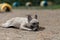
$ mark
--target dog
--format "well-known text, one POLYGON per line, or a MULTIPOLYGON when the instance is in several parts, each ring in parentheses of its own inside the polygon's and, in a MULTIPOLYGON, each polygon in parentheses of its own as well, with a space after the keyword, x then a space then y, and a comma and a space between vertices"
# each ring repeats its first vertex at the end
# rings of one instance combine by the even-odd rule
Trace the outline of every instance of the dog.
POLYGON ((9 20, 2 24, 1 26, 5 28, 15 27, 21 29, 28 30, 37 31, 39 27, 39 22, 37 18, 37 16, 36 14, 34 18, 31 17, 31 15, 27 15, 27 17, 16 17, 9 20))

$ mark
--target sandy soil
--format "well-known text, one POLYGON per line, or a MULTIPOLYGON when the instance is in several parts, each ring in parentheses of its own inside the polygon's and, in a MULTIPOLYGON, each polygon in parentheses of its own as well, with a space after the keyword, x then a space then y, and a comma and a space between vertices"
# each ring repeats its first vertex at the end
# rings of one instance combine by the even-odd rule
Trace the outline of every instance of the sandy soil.
POLYGON ((60 10, 59 9, 57 10, 46 10, 48 9, 44 10, 36 10, 26 9, 28 10, 24 9, 16 9, 18 10, 14 9, 13 8, 12 12, 8 13, 0 13, 0 23, 3 23, 7 20, 14 17, 25 17, 27 13, 28 14, 32 14, 31 15, 37 14, 38 15, 38 19, 40 23, 40 27, 42 27, 46 28, 44 29, 41 28, 41 30, 36 32, 30 31, 21 30, 12 28, 4 28, 0 27, 0 40, 60 40, 60 10))

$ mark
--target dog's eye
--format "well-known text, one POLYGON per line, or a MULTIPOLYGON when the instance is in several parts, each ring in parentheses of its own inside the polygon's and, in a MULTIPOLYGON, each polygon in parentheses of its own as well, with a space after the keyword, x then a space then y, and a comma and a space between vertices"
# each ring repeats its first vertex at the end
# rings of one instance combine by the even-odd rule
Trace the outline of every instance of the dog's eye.
POLYGON ((31 23, 34 25, 39 24, 39 22, 35 22, 37 23, 31 23))
POLYGON ((37 23, 32 23, 34 25, 37 23))

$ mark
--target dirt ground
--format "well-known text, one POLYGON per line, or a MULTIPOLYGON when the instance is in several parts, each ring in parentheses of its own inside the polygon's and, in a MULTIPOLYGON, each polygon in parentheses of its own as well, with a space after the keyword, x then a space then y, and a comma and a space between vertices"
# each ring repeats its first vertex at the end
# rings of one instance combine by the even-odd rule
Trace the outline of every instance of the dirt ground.
POLYGON ((12 12, 6 13, 0 13, 0 23, 3 23, 7 21, 5 20, 7 20, 14 17, 24 17, 28 14, 35 15, 33 14, 37 14, 38 15, 38 19, 40 23, 41 30, 37 31, 38 32, 28 31, 22 30, 10 28, 4 28, 0 27, 0 40, 60 40, 60 9, 54 10, 46 10, 48 9, 44 10, 36 10, 26 9, 28 10, 24 9, 16 9, 18 10, 14 9, 13 8, 12 12), (44 26, 45 29, 43 29, 44 26))

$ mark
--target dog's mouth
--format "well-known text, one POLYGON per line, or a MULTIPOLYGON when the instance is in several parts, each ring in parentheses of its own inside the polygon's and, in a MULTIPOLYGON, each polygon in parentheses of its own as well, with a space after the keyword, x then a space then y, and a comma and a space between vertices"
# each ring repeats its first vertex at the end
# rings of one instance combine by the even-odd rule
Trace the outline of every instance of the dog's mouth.
POLYGON ((38 31, 39 30, 39 26, 37 25, 35 26, 31 26, 32 31, 38 31))

